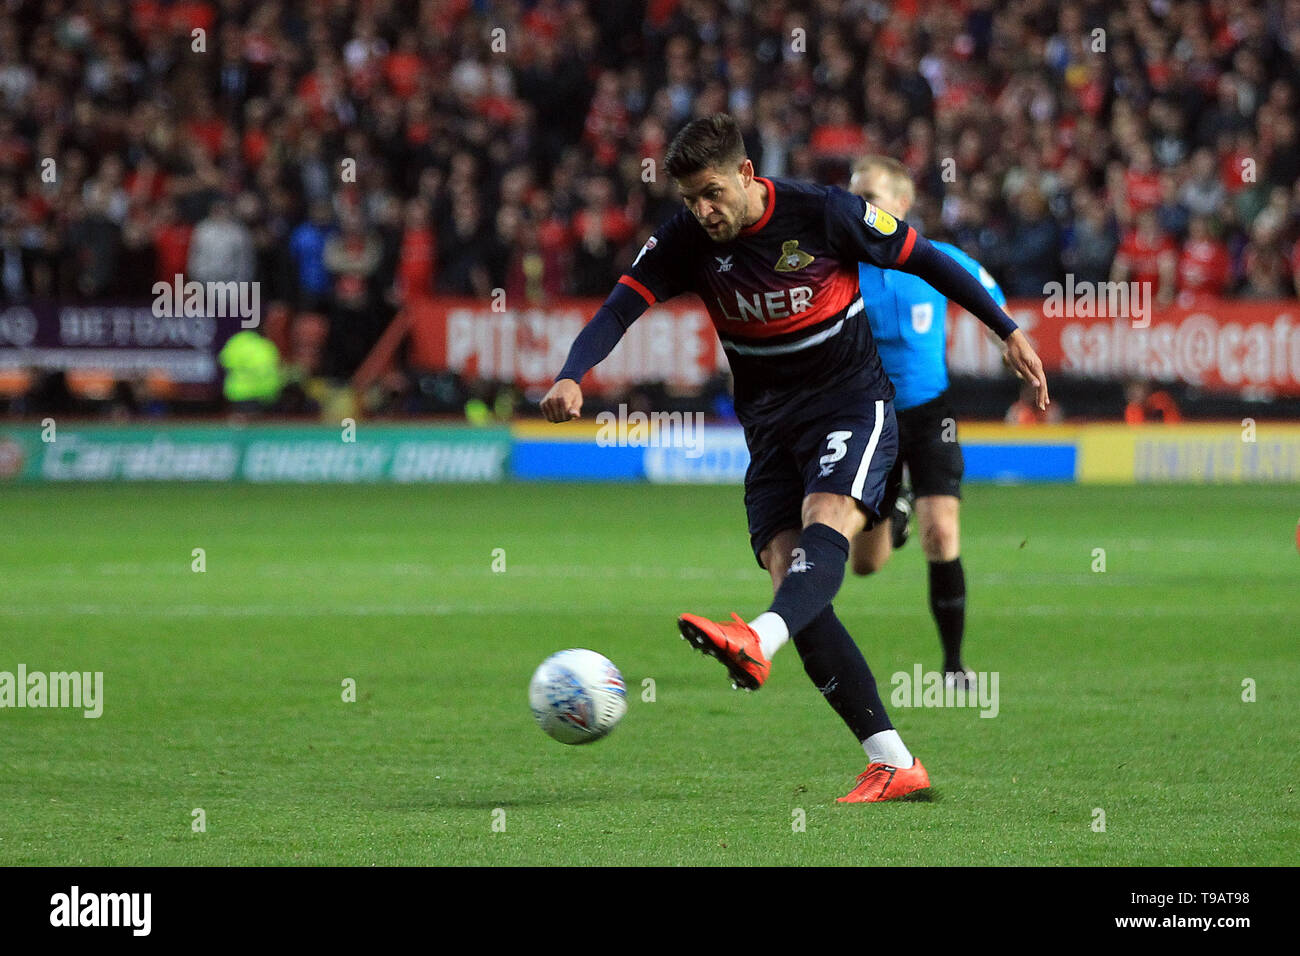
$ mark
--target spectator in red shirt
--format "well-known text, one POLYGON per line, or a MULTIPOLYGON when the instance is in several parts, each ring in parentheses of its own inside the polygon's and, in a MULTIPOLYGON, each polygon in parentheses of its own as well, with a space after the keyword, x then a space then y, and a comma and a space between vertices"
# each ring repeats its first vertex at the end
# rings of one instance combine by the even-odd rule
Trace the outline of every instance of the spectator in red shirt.
POLYGON ((1182 249, 1178 265, 1178 287, 1180 294, 1189 296, 1204 295, 1220 296, 1226 292, 1231 273, 1231 261, 1226 245, 1213 235, 1208 217, 1196 216, 1190 220, 1188 238, 1182 249))
POLYGON ((152 231, 156 269, 156 281, 172 283, 177 274, 184 274, 187 270, 189 248, 193 227, 178 218, 175 203, 169 200, 162 204, 154 221, 152 231))
POLYGON ((367 92, 372 89, 388 50, 387 42, 378 35, 378 29, 372 14, 363 13, 358 20, 352 37, 344 47, 343 56, 353 92, 367 92))
POLYGON ((1122 241, 1112 266, 1110 281, 1132 281, 1151 284, 1155 288, 1156 300, 1162 304, 1169 304, 1173 298, 1176 280, 1178 256, 1176 245, 1171 238, 1160 230, 1153 210, 1149 209, 1139 214, 1136 227, 1128 232, 1122 241))
POLYGON ((169 178, 151 155, 146 154, 125 174, 124 186, 130 201, 148 206, 160 200, 165 193, 169 178))
POLYGON ((181 0, 171 5, 169 12, 170 26, 188 35, 195 29, 201 29, 208 33, 212 30, 216 17, 216 11, 212 4, 198 0, 181 0))
POLYGON ((428 208, 422 199, 413 199, 407 204, 405 214, 405 229, 402 238, 394 286, 394 298, 399 303, 405 303, 417 298, 426 298, 432 295, 437 248, 435 236, 430 225, 428 208))
POLYGON ((16 131, 14 121, 8 116, 0 114, 0 171, 10 174, 26 167, 30 160, 31 150, 28 141, 16 131))
POLYGON ((1230 194, 1234 194, 1252 185, 1262 177, 1264 170, 1259 168, 1261 152, 1255 139, 1249 132, 1240 132, 1234 136, 1226 134, 1219 139, 1221 181, 1230 194))
POLYGON ((194 108, 194 116, 185 123, 186 134, 202 145, 208 156, 215 159, 220 153, 225 133, 225 123, 214 111, 211 100, 205 96, 199 98, 194 108))
POLYGON ((629 130, 628 115, 621 98, 619 75, 610 69, 602 73, 597 81, 596 92, 591 102, 584 125, 583 141, 593 152, 594 158, 599 165, 606 168, 613 166, 619 157, 621 148, 629 130))
POLYGON ((810 141, 810 146, 817 159, 843 159, 859 156, 868 151, 869 143, 861 125, 854 122, 848 101, 841 97, 835 97, 830 100, 823 122, 814 128, 810 141))
POLYGON ((398 48, 384 60, 383 74, 390 87, 400 98, 407 99, 414 95, 418 87, 424 65, 418 51, 418 38, 414 32, 404 32, 398 42, 398 48))
POLYGON ((255 170, 265 160, 271 144, 271 138, 267 128, 269 110, 268 103, 261 99, 255 99, 248 102, 244 111, 245 129, 241 142, 241 154, 243 161, 255 170))
POLYGON ((573 241, 566 223, 555 213, 551 194, 539 189, 534 193, 529 202, 529 219, 536 224, 537 240, 542 251, 556 255, 563 261, 567 261, 567 257, 573 241))
POLYGON ((1136 216, 1145 210, 1157 208, 1161 201, 1160 172, 1156 169, 1151 148, 1146 142, 1139 142, 1133 149, 1133 162, 1124 174, 1124 186, 1128 208, 1131 215, 1136 216))
POLYGON ((626 243, 632 238, 636 225, 623 209, 613 204, 613 187, 611 181, 600 176, 589 179, 583 191, 584 208, 575 214, 572 226, 572 233, 575 240, 580 240, 584 235, 593 234, 589 222, 594 218, 600 222, 599 233, 617 246, 626 243))

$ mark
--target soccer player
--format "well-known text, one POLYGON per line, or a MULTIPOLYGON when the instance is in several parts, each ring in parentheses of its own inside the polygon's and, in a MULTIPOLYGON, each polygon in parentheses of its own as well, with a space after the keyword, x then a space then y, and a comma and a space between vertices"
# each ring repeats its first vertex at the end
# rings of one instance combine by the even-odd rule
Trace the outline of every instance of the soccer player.
MULTIPOLYGON (((946 298, 917 275, 887 270, 865 261, 858 270, 864 307, 884 369, 894 386, 900 450, 894 470, 908 469, 923 550, 929 567, 929 602, 943 648, 945 685, 973 688, 974 673, 966 669, 961 658, 965 618, 966 587, 959 546, 959 500, 964 461, 955 433, 955 415, 947 397, 948 380, 945 356, 946 298)), ((905 219, 914 201, 915 188, 905 166, 890 157, 868 156, 855 163, 849 191, 898 219, 905 219)), ((855 574, 866 575, 880 569, 900 542, 888 525, 883 523, 853 538, 850 564, 855 574)), ((1001 307, 1007 300, 995 281, 977 261, 952 245, 933 242, 979 281, 1001 307)), ((895 475, 891 487, 901 480, 895 475)))
POLYGON ((775 652, 792 639, 808 674, 866 751, 869 764, 841 803, 891 800, 930 786, 925 768, 911 754, 888 718, 870 670, 858 647, 835 615, 831 603, 843 580, 851 539, 880 514, 898 445, 892 387, 881 366, 862 308, 857 279, 860 260, 917 273, 995 330, 1008 345, 1008 362, 1036 386, 1041 405, 1049 400, 1041 363, 1026 339, 976 280, 902 221, 842 189, 757 177, 734 120, 721 113, 689 123, 672 140, 663 163, 686 205, 655 232, 571 348, 564 367, 540 405, 546 418, 557 423, 580 415, 582 376, 607 356, 633 321, 649 306, 690 290, 701 297, 728 356, 734 379, 736 408, 751 456, 744 497, 755 558, 771 577, 776 599, 752 621, 715 622, 689 613, 677 621, 683 637, 724 664, 736 685, 753 691, 766 681, 775 652))

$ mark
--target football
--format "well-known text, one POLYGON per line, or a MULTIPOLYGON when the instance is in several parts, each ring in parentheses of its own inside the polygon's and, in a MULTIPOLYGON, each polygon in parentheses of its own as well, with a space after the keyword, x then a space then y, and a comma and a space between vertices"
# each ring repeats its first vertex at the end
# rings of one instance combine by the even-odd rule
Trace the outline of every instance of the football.
POLYGON ((540 727, 553 738, 565 744, 585 744, 601 739, 617 725, 627 710, 626 688, 620 672, 610 660, 598 653, 585 649, 570 649, 551 655, 537 669, 530 683, 529 696, 531 709, 540 727))

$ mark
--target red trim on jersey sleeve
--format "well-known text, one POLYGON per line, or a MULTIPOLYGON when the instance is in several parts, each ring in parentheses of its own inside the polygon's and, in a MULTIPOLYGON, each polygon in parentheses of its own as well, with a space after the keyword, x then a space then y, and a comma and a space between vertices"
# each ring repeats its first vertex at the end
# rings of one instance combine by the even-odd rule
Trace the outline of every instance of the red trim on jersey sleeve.
POLYGON ((916 241, 916 233, 913 227, 909 226, 907 234, 901 251, 898 258, 895 263, 895 267, 902 266, 910 256, 916 241))
POLYGON ((641 296, 646 302, 648 306, 654 305, 657 300, 654 294, 646 287, 634 278, 629 275, 623 274, 617 283, 626 285, 641 296))
POLYGON ((765 211, 758 220, 740 231, 739 236, 750 236, 761 230, 768 222, 772 216, 775 205, 775 190, 771 181, 763 176, 754 178, 766 187, 768 197, 765 211))

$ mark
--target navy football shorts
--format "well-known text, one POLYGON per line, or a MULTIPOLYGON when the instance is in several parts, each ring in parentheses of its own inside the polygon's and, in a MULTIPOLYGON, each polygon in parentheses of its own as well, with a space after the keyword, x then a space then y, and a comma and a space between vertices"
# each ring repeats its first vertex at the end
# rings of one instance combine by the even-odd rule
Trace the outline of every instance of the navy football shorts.
POLYGON ((762 566, 761 551, 775 535, 784 530, 802 528, 802 502, 807 495, 820 492, 851 496, 868 517, 868 527, 875 525, 897 493, 894 465, 900 440, 892 400, 853 399, 836 411, 805 419, 793 418, 746 434, 751 458, 745 480, 745 502, 751 542, 758 564, 762 566))

